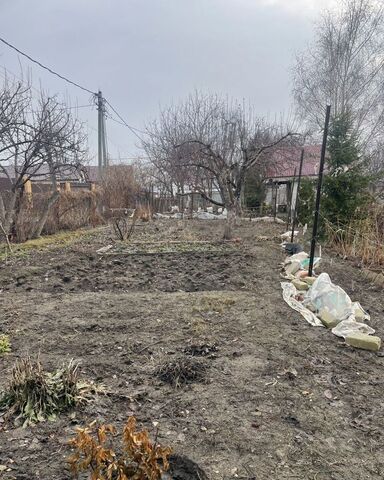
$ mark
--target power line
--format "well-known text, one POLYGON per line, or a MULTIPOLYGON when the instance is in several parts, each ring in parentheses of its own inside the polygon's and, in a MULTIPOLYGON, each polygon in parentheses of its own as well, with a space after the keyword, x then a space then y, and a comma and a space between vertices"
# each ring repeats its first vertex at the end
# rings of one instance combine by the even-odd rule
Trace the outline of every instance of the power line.
MULTIPOLYGON (((94 97, 98 95, 98 94, 85 87, 58 73, 40 62, 41 61, 36 60, 26 53, 22 51, 6 40, 0 36, 0 41, 26 58, 52 74, 72 85, 84 91, 90 93, 94 97)), ((110 115, 107 117, 118 123, 127 127, 140 141, 144 141, 137 132, 144 134, 148 133, 131 126, 130 126, 111 104, 104 98, 105 103, 109 105, 109 106, 121 121, 121 122, 115 119, 110 115)), ((76 108, 84 108, 89 105, 84 105, 76 108)))
MULTIPOLYGON (((129 125, 124 119, 116 110, 110 103, 109 101, 105 99, 105 101, 109 106, 112 110, 118 117, 121 121, 123 125, 127 127, 141 142, 142 140, 142 138, 136 133, 137 131, 141 133, 145 134, 147 133, 129 125)), ((116 120, 114 119, 110 115, 109 119, 110 118, 116 122, 116 120)), ((121 123, 119 122, 117 122, 117 123, 121 123)))
MULTIPOLYGON (((126 151, 127 149, 125 145, 125 147, 121 145, 120 145, 115 142, 110 138, 109 137, 109 142, 113 144, 117 149, 119 151, 121 150, 126 151)), ((87 127, 92 130, 96 133, 98 133, 98 129, 94 127, 87 121, 86 120, 87 127)), ((130 157, 125 157, 128 158, 130 157)))
POLYGON ((0 36, 0 41, 26 58, 52 74, 60 78, 68 83, 73 85, 80 89, 89 93, 93 95, 96 93, 88 89, 60 74, 51 69, 40 62, 34 59, 29 55, 20 50, 16 47, 1 37, 0 36))

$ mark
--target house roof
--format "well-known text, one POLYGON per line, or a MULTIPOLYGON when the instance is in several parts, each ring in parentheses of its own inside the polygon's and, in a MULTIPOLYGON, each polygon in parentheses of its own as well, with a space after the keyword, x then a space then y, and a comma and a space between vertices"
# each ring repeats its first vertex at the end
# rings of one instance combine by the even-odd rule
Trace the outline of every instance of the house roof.
MULTIPOLYGON (((296 176, 299 172, 301 153, 301 147, 288 147, 277 151, 273 153, 265 177, 268 178, 279 178, 294 177, 296 169, 296 176)), ((321 149, 321 145, 308 145, 304 147, 304 157, 302 173, 303 177, 317 176, 319 171, 321 149)))
MULTIPOLYGON (((97 178, 97 166, 84 166, 83 170, 77 170, 74 168, 68 167, 57 173, 57 179, 59 182, 64 181, 72 181, 76 182, 81 181, 89 181, 94 182, 97 178)), ((42 182, 49 181, 50 179, 49 169, 47 165, 42 164, 35 173, 31 177, 31 182, 42 182)), ((5 165, 7 166, 2 166, 2 170, 0 170, 0 178, 9 179, 7 178, 15 179, 15 168, 11 165, 5 165)))

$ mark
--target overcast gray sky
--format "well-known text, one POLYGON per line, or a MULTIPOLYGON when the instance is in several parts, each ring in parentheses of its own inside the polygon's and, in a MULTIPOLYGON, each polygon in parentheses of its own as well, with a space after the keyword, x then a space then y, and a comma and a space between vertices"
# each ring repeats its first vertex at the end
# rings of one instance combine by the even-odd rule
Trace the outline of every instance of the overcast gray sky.
MULTIPOLYGON (((159 106, 178 100, 196 88, 226 94, 232 97, 249 99, 261 115, 273 115, 288 111, 291 103, 289 70, 295 52, 305 46, 313 37, 313 21, 319 11, 338 0, 65 0, 0 0, 0 35, 45 64, 93 91, 100 88, 104 95, 126 120, 131 125, 140 128, 159 111, 159 106)), ((30 72, 35 87, 41 83, 52 94, 58 92, 69 95, 74 103, 84 105, 89 103, 89 95, 44 72, 0 43, 0 74, 5 68, 20 76, 20 64, 30 72)), ((109 149, 112 157, 131 157, 137 153, 137 140, 128 129, 108 120, 109 149)), ((97 125, 96 111, 89 108, 79 109, 79 116, 89 124, 91 154, 96 152, 95 129, 97 125)))

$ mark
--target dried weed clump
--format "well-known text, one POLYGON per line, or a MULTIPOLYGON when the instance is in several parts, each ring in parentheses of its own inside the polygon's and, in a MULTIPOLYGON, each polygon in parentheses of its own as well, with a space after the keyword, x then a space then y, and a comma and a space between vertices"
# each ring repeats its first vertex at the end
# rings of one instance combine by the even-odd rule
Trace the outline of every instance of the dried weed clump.
POLYGON ((116 435, 116 428, 111 425, 102 425, 96 428, 94 423, 87 428, 79 428, 75 437, 69 441, 69 445, 74 449, 73 455, 68 459, 73 475, 77 478, 80 472, 89 472, 91 480, 160 480, 163 474, 169 467, 169 456, 172 450, 168 447, 162 447, 155 442, 151 442, 147 430, 136 431, 136 419, 130 416, 122 432, 122 445, 120 454, 114 450, 113 439, 116 435))
POLYGON ((182 356, 178 356, 173 359, 158 366, 154 372, 157 377, 164 382, 172 385, 177 388, 189 383, 201 381, 205 378, 205 374, 208 367, 206 364, 192 357, 182 356))
POLYGON ((0 395, 0 408, 7 411, 8 415, 16 415, 16 420, 23 420, 23 426, 46 420, 54 420, 58 414, 88 401, 96 389, 94 385, 79 380, 79 366, 72 360, 52 373, 45 371, 40 361, 28 357, 17 361, 12 371, 11 380, 6 390, 0 395))

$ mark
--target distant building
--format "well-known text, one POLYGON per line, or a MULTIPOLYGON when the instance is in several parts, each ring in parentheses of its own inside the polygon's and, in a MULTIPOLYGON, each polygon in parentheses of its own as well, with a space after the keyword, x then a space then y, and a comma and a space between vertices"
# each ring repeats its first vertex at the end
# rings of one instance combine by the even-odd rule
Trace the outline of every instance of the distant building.
MULTIPOLYGON (((279 151, 272 157, 267 171, 265 176, 266 192, 265 204, 274 206, 276 202, 277 209, 287 211, 291 203, 290 200, 292 197, 292 208, 294 209, 297 197, 297 179, 299 172, 301 153, 301 147, 290 147, 283 151, 279 151)), ((316 178, 318 174, 319 170, 321 150, 321 145, 310 145, 304 147, 304 158, 302 172, 302 178, 316 178)))
MULTIPOLYGON (((77 188, 88 187, 90 183, 95 183, 98 179, 98 166, 89 165, 83 167, 80 169, 68 168, 61 171, 56 175, 57 183, 62 183, 67 182, 71 183, 73 187, 77 188)), ((47 165, 42 165, 34 174, 30 179, 32 183, 32 187, 34 191, 46 191, 50 189, 51 185, 50 173, 47 165)), ((9 191, 15 178, 15 171, 13 166, 10 165, 1 167, 0 174, 0 191, 9 191)))

